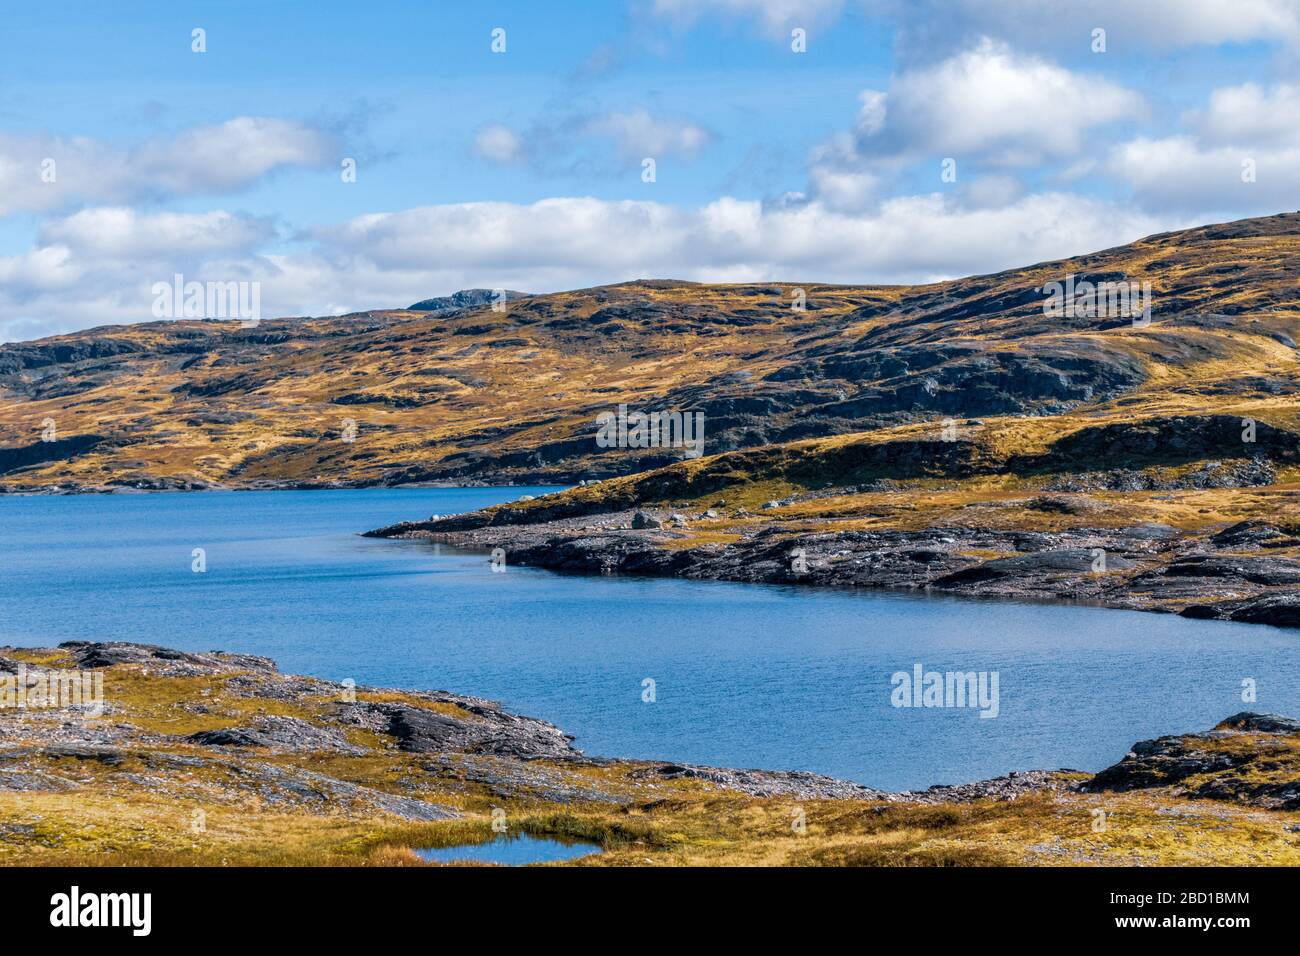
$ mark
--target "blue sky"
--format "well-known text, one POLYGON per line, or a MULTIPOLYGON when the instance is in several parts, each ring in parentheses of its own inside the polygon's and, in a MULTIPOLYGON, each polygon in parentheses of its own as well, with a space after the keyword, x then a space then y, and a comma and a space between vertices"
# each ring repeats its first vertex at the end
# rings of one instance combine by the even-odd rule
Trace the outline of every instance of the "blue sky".
POLYGON ((268 314, 321 314, 390 306, 472 285, 545 291, 648 276, 724 281, 911 282, 988 271, 1118 244, 1161 229, 1300 208, 1300 0, 1000 0, 619 0, 563 4, 513 3, 52 3, 8 10, 0 42, 0 340, 23 339, 106 323, 149 320, 149 286, 178 272, 197 280, 259 280, 268 314), (191 51, 193 29, 206 31, 206 53, 191 51), (356 182, 343 182, 339 164, 356 160, 356 182), (491 51, 493 29, 505 29, 505 53, 491 51), (791 49, 794 29, 806 31, 806 53, 791 49), (642 180, 643 159, 655 160, 654 182, 642 180), (941 177, 944 159, 955 160, 956 180, 941 177))

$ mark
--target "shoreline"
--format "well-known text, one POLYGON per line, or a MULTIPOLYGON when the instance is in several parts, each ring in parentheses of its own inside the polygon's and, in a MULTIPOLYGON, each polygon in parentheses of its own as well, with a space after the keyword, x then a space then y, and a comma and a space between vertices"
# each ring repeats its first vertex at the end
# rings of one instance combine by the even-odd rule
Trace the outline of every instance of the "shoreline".
POLYGON ((500 831, 587 839, 605 850, 569 865, 903 865, 1220 864, 1245 858, 1281 865, 1299 862, 1300 794, 1289 755, 1300 750, 1300 721, 1269 714, 1235 713, 1209 730, 1137 742, 1126 757, 1097 773, 1030 770, 976 782, 894 793, 813 773, 720 768, 664 761, 589 757, 572 746, 572 737, 548 722, 506 711, 492 701, 450 693, 358 686, 280 672, 269 658, 229 652, 189 653, 149 644, 71 642, 52 648, 0 648, 0 678, 94 673, 104 686, 102 717, 79 716, 64 709, 0 710, 0 865, 222 865, 273 861, 279 865, 424 865, 412 849, 482 842, 500 831), (1099 806, 1114 822, 1099 832, 1094 824, 1099 806))
POLYGON ((496 523, 501 507, 420 522, 405 522, 365 532, 362 536, 431 541, 477 551, 502 550, 507 563, 572 574, 664 577, 1060 604, 1178 614, 1188 618, 1262 624, 1285 628, 1300 628, 1300 559, 1271 552, 1300 543, 1262 522, 1241 522, 1212 534, 1193 535, 1165 526, 1147 524, 1115 529, 1079 528, 1053 533, 991 530, 956 526, 916 530, 842 531, 785 527, 773 522, 733 541, 692 545, 685 523, 663 515, 663 509, 636 509, 526 524, 496 523))
POLYGON ((0 499, 7 497, 64 497, 114 495, 139 495, 177 493, 190 494, 278 491, 445 489, 537 488, 542 487, 562 489, 570 486, 564 483, 500 483, 478 482, 458 483, 436 481, 432 482, 412 482, 393 485, 369 483, 325 482, 287 482, 245 486, 205 485, 201 487, 180 487, 80 486, 66 488, 50 487, 13 489, 0 483, 0 499))

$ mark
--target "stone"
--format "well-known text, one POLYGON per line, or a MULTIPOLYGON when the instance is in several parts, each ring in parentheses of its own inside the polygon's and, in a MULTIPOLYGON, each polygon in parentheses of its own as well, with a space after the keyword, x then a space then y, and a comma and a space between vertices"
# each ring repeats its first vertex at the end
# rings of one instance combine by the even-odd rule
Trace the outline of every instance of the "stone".
POLYGON ((631 527, 634 529, 657 529, 663 527, 663 522, 655 516, 643 511, 637 511, 632 518, 631 527))

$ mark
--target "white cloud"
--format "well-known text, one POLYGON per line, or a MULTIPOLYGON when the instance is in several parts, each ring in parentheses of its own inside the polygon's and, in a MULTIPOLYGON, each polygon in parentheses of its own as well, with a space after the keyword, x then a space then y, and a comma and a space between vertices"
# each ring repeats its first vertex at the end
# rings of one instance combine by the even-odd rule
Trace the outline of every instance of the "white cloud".
POLYGON ((653 0, 652 9, 655 14, 689 24, 705 16, 719 16, 757 21, 761 29, 772 36, 787 36, 791 28, 798 27, 806 28, 831 22, 838 17, 843 6, 842 0, 653 0))
POLYGON ((0 282, 11 286, 10 292, 20 289, 28 294, 68 288, 78 279, 79 272, 70 261, 72 252, 65 246, 54 245, 35 248, 21 255, 10 257, 0 257, 0 282))
POLYGON ((1239 145, 1248 144, 1256 148, 1300 143, 1300 87, 1283 84, 1267 90, 1253 82, 1234 87, 1221 88, 1212 92, 1207 110, 1186 117, 1204 141, 1239 145))
POLYGON ((577 197, 527 203, 465 203, 367 215, 312 232, 308 248, 271 255, 259 252, 262 225, 218 212, 178 223, 146 216, 134 221, 103 212, 106 230, 134 246, 139 256, 129 261, 88 236, 90 218, 49 225, 39 248, 0 263, 0 338, 26 337, 106 323, 149 320, 150 285, 181 271, 189 280, 260 280, 264 316, 318 314, 404 305, 417 299, 468 287, 505 287, 544 292, 647 277, 672 277, 705 281, 793 280, 864 283, 925 281, 1008 268, 1108 247, 1190 222, 1168 216, 1144 215, 1066 193, 1026 196, 1002 207, 967 205, 947 195, 910 196, 886 201, 872 212, 849 213, 816 201, 770 206, 726 197, 697 208, 577 197), (142 238, 152 228, 173 239, 173 253, 142 238))
POLYGON ((1213 90, 1206 109, 1186 114, 1187 133, 1162 137, 1139 137, 1115 146, 1105 167, 1128 184, 1136 201, 1146 208, 1195 210, 1204 213, 1237 215, 1300 208, 1300 181, 1294 173, 1300 166, 1300 88, 1284 84, 1268 89, 1251 83, 1213 90))
POLYGON ((19 255, 0 257, 0 341, 39 336, 93 326, 151 320, 152 283, 170 282, 176 272, 198 282, 271 278, 275 271, 270 259, 259 254, 259 249, 276 239, 276 231, 269 222, 219 210, 194 214, 165 212, 145 215, 125 207, 87 209, 65 218, 48 221, 42 226, 36 247, 19 255))
MULTIPOLYGON (((693 209, 639 201, 609 201, 581 197, 548 199, 529 204, 477 203, 434 206, 360 217, 314 234, 320 255, 368 273, 414 276, 421 282, 440 281, 440 288, 501 285, 543 292, 642 277, 675 277, 709 281, 792 278, 860 283, 917 281, 994 270, 1099 249, 1172 226, 1172 219, 1126 213, 1107 203, 1059 193, 1027 196, 1001 208, 973 208, 937 194, 887 200, 873 214, 847 214, 817 202, 775 206, 725 197, 693 209)), ((374 306, 374 299, 354 305, 374 306)))
POLYGON ((923 156, 950 156, 961 158, 978 154, 1000 165, 1026 165, 1079 152, 1088 128, 1141 115, 1144 108, 1141 96, 1106 80, 1073 72, 1030 55, 1015 54, 1003 44, 984 38, 975 47, 943 61, 895 75, 887 94, 876 91, 864 92, 857 126, 857 150, 867 158, 911 160, 923 156))
POLYGON ((1002 169, 1033 167, 1046 162, 1073 159, 1073 169, 1080 170, 1079 155, 1086 153, 1096 128, 1142 116, 1147 108, 1140 95, 1103 79, 1070 71, 1036 57, 1013 53, 1005 44, 983 37, 971 48, 934 63, 914 66, 893 76, 888 91, 863 90, 852 130, 840 133, 813 150, 810 156, 808 194, 830 206, 850 211, 868 208, 913 163, 930 163, 937 178, 941 160, 955 159, 966 199, 976 205, 996 205, 998 195, 1011 202, 1023 189, 1004 174, 968 186, 964 171, 990 166, 1002 169))
POLYGON ((132 153, 130 158, 137 175, 152 182, 153 188, 170 195, 217 193, 239 188, 282 166, 318 166, 337 160, 329 137, 320 131, 297 122, 273 118, 239 117, 218 125, 188 130, 169 142, 147 144, 132 153))
POLYGON ((659 157, 677 154, 692 156, 711 141, 712 135, 708 130, 690 122, 653 117, 643 107, 622 113, 613 112, 597 117, 586 124, 586 131, 592 135, 606 137, 614 142, 619 153, 625 160, 638 161, 645 157, 659 157))
POLYGON ((1136 200, 1147 209, 1179 209, 1232 216, 1252 213, 1261 214, 1300 208, 1300 185, 1294 173, 1300 165, 1300 147, 1256 149, 1228 146, 1206 146, 1185 135, 1155 139, 1141 137, 1117 147, 1109 165, 1111 170, 1124 178, 1132 189, 1136 200), (1242 178, 1246 173, 1254 179, 1242 178))
POLYGON ((246 252, 274 238, 277 232, 268 220, 239 216, 220 210, 197 214, 164 212, 145 215, 124 207, 100 207, 81 211, 68 217, 47 223, 40 229, 41 246, 60 246, 101 259, 131 260, 246 252))
POLYGON ((882 176, 868 167, 865 161, 858 153, 852 134, 841 133, 811 151, 808 167, 808 194, 834 208, 844 210, 857 210, 865 208, 874 202, 882 185, 882 176))
POLYGON ((305 124, 273 118, 239 117, 217 125, 189 129, 172 138, 153 140, 127 149, 84 137, 64 138, 44 134, 28 135, 0 132, 0 213, 52 211, 81 202, 129 202, 192 195, 218 194, 244 188, 266 174, 285 166, 318 166, 334 160, 331 137, 305 124))
POLYGON ((474 150, 477 155, 490 161, 502 164, 511 164, 519 161, 525 157, 525 150, 523 142, 518 134, 507 126, 495 122, 480 128, 476 134, 474 142, 474 150))

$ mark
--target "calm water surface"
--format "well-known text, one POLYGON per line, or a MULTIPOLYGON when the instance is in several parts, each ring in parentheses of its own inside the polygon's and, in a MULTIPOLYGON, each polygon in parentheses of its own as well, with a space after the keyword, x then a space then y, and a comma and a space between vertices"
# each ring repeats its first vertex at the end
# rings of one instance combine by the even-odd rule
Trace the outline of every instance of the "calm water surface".
POLYGON ((1098 769, 1120 758, 1135 739, 1208 727, 1245 708, 1300 715, 1300 632, 1083 607, 1007 604, 721 583, 564 576, 516 567, 492 574, 486 556, 435 550, 431 544, 362 539, 355 532, 406 519, 472 509, 539 489, 376 490, 0 498, 0 644, 47 645, 70 639, 146 641, 190 650, 229 649, 273 656, 284 670, 377 685, 447 689, 501 700, 507 707, 560 724, 588 753, 738 766, 811 770, 891 789, 966 781, 1034 767, 1098 769), (1000 715, 989 720, 968 709, 895 709, 889 677, 918 663, 927 669, 999 672, 1000 715), (1258 703, 1241 702, 1242 679, 1257 681, 1258 703), (207 572, 193 573, 191 552, 206 549, 207 572), (656 702, 642 702, 645 678, 655 681, 656 702))
POLYGON ((414 852, 424 860, 444 864, 469 861, 505 866, 518 866, 571 860, 601 852, 601 847, 595 844, 547 837, 542 838, 520 833, 501 835, 485 843, 439 848, 415 849, 414 852))

